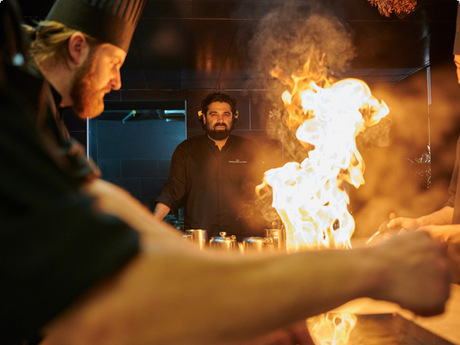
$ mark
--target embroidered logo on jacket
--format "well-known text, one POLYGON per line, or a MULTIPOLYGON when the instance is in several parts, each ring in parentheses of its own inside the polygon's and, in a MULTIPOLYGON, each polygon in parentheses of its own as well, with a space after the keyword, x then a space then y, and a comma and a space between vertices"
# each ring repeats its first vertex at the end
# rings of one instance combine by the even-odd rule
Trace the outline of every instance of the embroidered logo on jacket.
POLYGON ((238 164, 246 164, 247 162, 246 160, 242 160, 236 159, 237 160, 232 160, 228 161, 229 163, 238 164))

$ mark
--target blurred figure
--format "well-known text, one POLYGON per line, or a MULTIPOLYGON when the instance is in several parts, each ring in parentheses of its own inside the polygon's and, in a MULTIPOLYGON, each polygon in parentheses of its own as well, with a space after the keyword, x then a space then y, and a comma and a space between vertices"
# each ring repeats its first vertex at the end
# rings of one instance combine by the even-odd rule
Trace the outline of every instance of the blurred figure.
POLYGON ((449 199, 444 207, 430 214, 416 218, 396 217, 394 214, 390 215, 391 220, 388 223, 387 228, 395 230, 403 229, 411 231, 418 230, 428 231, 433 237, 448 244, 448 254, 451 261, 451 267, 454 283, 460 283, 460 185, 458 177, 460 162, 460 138, 458 139, 456 151, 456 160, 449 188, 449 199))
MULTIPOLYGON (((453 280, 456 284, 460 283, 460 182, 459 178, 460 158, 460 136, 456 148, 456 159, 449 187, 449 198, 445 206, 441 209, 430 214, 416 218, 398 217, 394 215, 390 215, 391 220, 388 224, 388 228, 392 229, 421 230, 429 232, 435 238, 448 244, 448 254, 451 261, 451 265, 453 280)), ((460 2, 458 8, 456 30, 454 49, 454 58, 457 69, 458 82, 460 85, 460 2)))
POLYGON ((236 108, 236 101, 228 95, 223 93, 211 93, 202 101, 199 119, 206 134, 186 139, 177 147, 172 158, 169 178, 165 184, 158 198, 154 213, 157 218, 161 220, 172 210, 176 209, 183 201, 185 205, 184 220, 184 229, 205 229, 209 236, 219 236, 220 231, 237 236, 238 241, 250 236, 264 236, 265 225, 255 207, 255 188, 262 180, 263 173, 262 162, 257 146, 252 140, 231 134, 238 119, 238 112, 236 108))

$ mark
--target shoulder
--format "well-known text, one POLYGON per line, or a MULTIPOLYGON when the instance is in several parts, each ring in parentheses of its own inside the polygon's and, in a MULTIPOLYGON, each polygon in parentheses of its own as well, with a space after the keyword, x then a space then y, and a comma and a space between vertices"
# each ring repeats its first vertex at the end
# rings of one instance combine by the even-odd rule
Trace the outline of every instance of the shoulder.
POLYGON ((176 153, 186 153, 191 150, 198 147, 202 147, 206 142, 206 136, 204 135, 199 135, 187 139, 183 141, 176 147, 175 152, 176 153))
POLYGON ((178 147, 184 148, 191 147, 198 145, 201 145, 207 141, 207 137, 204 135, 199 135, 195 136, 188 138, 179 144, 178 147))
POLYGON ((254 140, 249 138, 237 135, 230 135, 231 140, 236 143, 242 145, 253 145, 255 146, 256 144, 254 140))
POLYGON ((239 147, 237 148, 246 150, 250 151, 256 151, 258 150, 258 146, 254 140, 249 138, 236 135, 231 135, 230 137, 231 142, 234 147, 239 147))

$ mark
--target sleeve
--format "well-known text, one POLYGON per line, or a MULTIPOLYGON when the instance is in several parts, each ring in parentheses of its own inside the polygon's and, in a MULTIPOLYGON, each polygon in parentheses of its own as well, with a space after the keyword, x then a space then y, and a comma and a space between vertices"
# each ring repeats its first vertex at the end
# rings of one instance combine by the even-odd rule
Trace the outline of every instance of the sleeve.
POLYGON ((173 154, 171 161, 171 165, 169 177, 162 189, 162 190, 156 201, 167 205, 170 209, 175 210, 184 198, 186 194, 186 183, 187 179, 186 174, 186 167, 187 151, 184 144, 182 142, 176 149, 173 154))
POLYGON ((91 198, 78 192, 42 147, 40 136, 34 126, 29 112, 0 93, 0 162, 0 331, 0 345, 36 335, 42 327, 67 308, 94 285, 117 270, 138 252, 139 245, 138 234, 117 218, 97 213, 93 210, 91 198))
POLYGON ((457 189, 458 179, 460 160, 460 136, 457 142, 456 153, 456 158, 454 167, 449 187, 448 191, 449 195, 448 202, 447 200, 446 206, 454 207, 455 205, 455 200, 457 189))

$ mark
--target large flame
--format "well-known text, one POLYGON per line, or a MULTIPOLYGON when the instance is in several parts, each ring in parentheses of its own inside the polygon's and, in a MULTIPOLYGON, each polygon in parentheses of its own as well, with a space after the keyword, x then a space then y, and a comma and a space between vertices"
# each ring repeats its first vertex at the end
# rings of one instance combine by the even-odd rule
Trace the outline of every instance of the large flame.
POLYGON ((356 188, 364 183, 364 162, 356 146, 356 136, 367 128, 379 122, 389 111, 385 103, 373 97, 368 86, 362 81, 355 79, 346 79, 336 82, 325 88, 320 87, 312 81, 303 89, 299 88, 300 79, 296 81, 291 92, 285 91, 282 96, 288 116, 289 125, 292 129, 297 126, 296 137, 304 146, 309 148, 308 156, 301 163, 290 162, 279 168, 270 170, 265 173, 265 182, 273 188, 273 204, 280 216, 286 228, 288 250, 297 250, 301 248, 348 248, 350 239, 354 231, 355 223, 348 209, 349 201, 347 190, 350 184, 356 188))
MULTIPOLYGON (((295 131, 297 139, 308 151, 308 156, 300 163, 291 161, 282 167, 266 171, 264 184, 271 186, 273 191, 273 204, 285 225, 287 251, 293 251, 309 248, 351 248, 350 241, 355 228, 355 222, 349 211, 349 197, 347 191, 351 185, 357 188, 363 184, 364 163, 356 145, 356 137, 367 128, 378 123, 390 111, 385 103, 373 97, 367 84, 357 79, 346 79, 335 82, 325 77, 316 82, 306 76, 286 78, 281 77, 281 70, 276 70, 271 73, 291 88, 281 96, 288 116, 286 120, 287 127, 295 131)), ((341 314, 339 324, 337 316, 331 317, 325 314, 314 319, 315 326, 309 328, 318 344, 346 344, 356 319, 354 315, 341 314), (333 331, 326 335, 324 331, 329 329, 333 331)))

